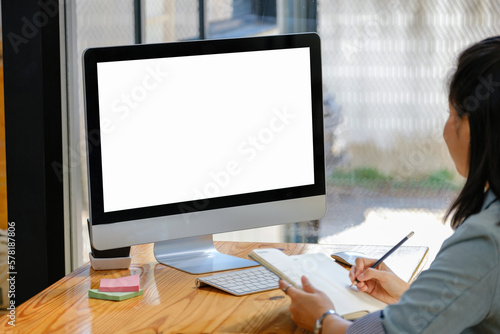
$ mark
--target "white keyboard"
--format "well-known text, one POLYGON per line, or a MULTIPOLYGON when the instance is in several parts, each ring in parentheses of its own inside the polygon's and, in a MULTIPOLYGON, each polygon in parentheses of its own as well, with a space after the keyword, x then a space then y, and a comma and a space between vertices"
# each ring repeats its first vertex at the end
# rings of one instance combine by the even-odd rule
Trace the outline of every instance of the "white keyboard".
POLYGON ((209 285, 237 296, 245 295, 265 291, 276 289, 278 288, 278 282, 279 278, 274 274, 265 268, 261 266, 259 267, 251 268, 208 276, 196 279, 196 283, 197 287, 209 285))

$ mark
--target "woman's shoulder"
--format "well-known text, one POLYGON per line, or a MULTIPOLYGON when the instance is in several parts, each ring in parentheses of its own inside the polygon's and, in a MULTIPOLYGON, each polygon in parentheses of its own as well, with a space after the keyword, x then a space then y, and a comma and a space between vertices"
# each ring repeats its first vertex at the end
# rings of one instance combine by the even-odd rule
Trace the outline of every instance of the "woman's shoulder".
POLYGON ((476 214, 472 215, 465 220, 462 225, 458 228, 456 232, 469 233, 487 233, 500 239, 500 201, 492 192, 488 192, 482 210, 476 214))
POLYGON ((457 228, 455 232, 443 245, 444 246, 463 244, 471 251, 471 248, 482 249, 484 253, 487 247, 491 257, 499 258, 498 250, 500 249, 500 201, 496 199, 496 197, 487 196, 483 210, 476 214, 470 216, 457 228))

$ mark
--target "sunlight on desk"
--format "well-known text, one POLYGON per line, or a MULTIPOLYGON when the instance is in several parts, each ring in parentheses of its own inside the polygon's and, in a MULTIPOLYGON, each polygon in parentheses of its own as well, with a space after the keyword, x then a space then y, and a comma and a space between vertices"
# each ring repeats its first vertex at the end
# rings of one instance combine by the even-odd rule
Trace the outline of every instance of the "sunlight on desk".
POLYGON ((433 260, 443 241, 452 234, 452 230, 448 224, 442 224, 442 218, 444 215, 444 211, 436 210, 435 212, 425 211, 420 212, 413 210, 392 209, 382 208, 371 208, 365 212, 366 219, 362 224, 352 227, 337 234, 328 236, 321 237, 319 243, 324 244, 363 244, 370 245, 374 244, 385 245, 391 245, 395 244, 403 237, 411 231, 415 231, 415 235, 404 245, 429 246, 428 263, 433 260))
MULTIPOLYGON (((352 244, 375 245, 394 245, 412 230, 416 234, 404 245, 429 246, 428 263, 433 260, 443 241, 453 233, 448 224, 442 224, 442 218, 445 214, 444 210, 410 210, 375 207, 367 209, 364 213, 365 220, 361 223, 333 234, 326 234, 335 229, 334 223, 324 221, 320 221, 319 228, 316 232, 319 244, 352 244)), ((214 240, 229 241, 268 242, 285 242, 291 224, 233 232, 214 235, 214 240)))

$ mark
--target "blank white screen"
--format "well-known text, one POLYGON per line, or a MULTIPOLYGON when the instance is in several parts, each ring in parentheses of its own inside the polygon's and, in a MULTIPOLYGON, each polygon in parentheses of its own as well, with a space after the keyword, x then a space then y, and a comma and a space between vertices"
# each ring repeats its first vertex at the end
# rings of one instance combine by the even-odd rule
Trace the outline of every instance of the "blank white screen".
POLYGON ((314 177, 310 68, 308 48, 289 49, 99 63, 98 75, 104 208, 106 212, 261 191, 313 184, 314 177))

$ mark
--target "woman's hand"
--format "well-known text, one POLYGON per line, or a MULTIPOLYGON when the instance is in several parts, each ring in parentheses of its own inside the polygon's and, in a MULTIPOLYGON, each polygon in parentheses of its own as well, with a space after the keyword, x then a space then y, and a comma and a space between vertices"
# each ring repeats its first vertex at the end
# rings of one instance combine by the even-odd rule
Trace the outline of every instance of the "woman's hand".
POLYGON ((378 260, 363 258, 357 258, 349 273, 349 277, 351 281, 358 280, 357 287, 359 290, 365 292, 382 301, 389 304, 398 302, 402 294, 408 289, 410 285, 401 279, 388 267, 383 262, 376 268, 369 268, 378 260))
MULTIPOLYGON (((313 330, 317 319, 327 311, 334 308, 333 304, 326 294, 321 291, 314 288, 306 277, 302 275, 302 286, 304 291, 294 288, 287 283, 281 280, 279 282, 280 289, 282 289, 291 299, 290 311, 292 315, 292 320, 300 327, 312 332, 313 330)), ((324 321, 324 329, 342 328, 344 329, 350 325, 351 323, 337 316, 333 315, 325 318, 324 321)), ((330 332, 335 332, 328 330, 324 330, 323 333, 330 332)))

